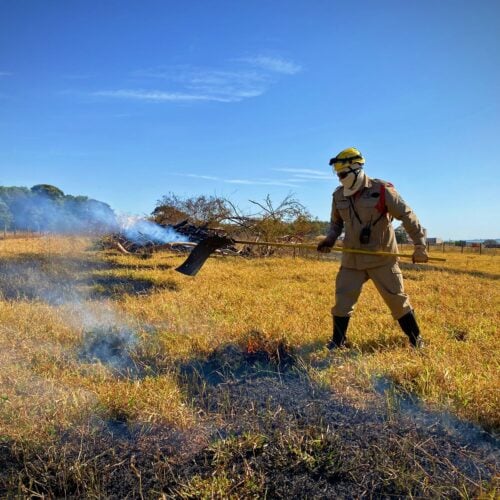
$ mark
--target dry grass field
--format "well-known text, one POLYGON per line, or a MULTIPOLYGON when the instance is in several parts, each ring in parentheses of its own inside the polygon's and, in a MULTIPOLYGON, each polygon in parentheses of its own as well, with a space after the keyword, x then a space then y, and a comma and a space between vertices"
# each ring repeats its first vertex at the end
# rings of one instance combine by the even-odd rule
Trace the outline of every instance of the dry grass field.
POLYGON ((498 494, 500 354, 498 327, 500 320, 500 256, 446 253, 447 261, 439 266, 403 264, 405 283, 423 331, 427 347, 419 353, 412 350, 370 282, 365 285, 348 333, 353 347, 333 354, 323 348, 331 333, 331 310, 338 260, 318 257, 247 259, 236 257, 211 257, 195 278, 174 272, 184 257, 162 252, 147 259, 93 250, 89 239, 46 237, 0 241, 0 497, 224 498, 318 498, 369 497, 496 498, 498 494))

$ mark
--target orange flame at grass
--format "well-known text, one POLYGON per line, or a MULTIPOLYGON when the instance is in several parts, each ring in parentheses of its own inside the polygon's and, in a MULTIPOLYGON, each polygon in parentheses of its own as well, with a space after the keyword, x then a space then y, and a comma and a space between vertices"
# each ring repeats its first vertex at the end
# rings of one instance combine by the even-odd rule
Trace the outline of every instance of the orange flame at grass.
POLYGON ((248 354, 252 354, 257 353, 260 349, 261 346, 260 346, 258 342, 255 341, 255 339, 249 339, 247 342, 246 351, 248 354))

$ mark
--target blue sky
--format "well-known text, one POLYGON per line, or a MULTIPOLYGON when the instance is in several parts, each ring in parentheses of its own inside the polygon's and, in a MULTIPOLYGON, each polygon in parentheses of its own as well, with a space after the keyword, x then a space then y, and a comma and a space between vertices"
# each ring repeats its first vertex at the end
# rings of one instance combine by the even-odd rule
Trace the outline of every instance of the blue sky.
POLYGON ((183 0, 0 0, 0 185, 54 184, 69 194, 83 194, 105 201, 120 212, 150 214, 157 200, 171 191, 183 197, 201 194, 226 196, 245 209, 249 199, 261 200, 268 194, 277 202, 291 192, 319 219, 329 219, 332 192, 337 185, 327 160, 345 147, 356 146, 365 155, 367 175, 391 181, 418 215, 430 236, 458 239, 500 237, 498 164, 500 129, 500 2, 496 0, 353 0, 266 0, 183 0))

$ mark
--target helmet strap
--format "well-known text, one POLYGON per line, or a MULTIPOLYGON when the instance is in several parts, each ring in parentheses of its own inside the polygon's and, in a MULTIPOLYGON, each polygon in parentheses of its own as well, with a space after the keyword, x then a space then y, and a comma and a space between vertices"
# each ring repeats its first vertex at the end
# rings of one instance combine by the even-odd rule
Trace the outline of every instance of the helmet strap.
POLYGON ((353 174, 354 172, 354 179, 351 185, 348 189, 352 189, 356 183, 357 180, 360 172, 361 168, 354 169, 350 166, 349 165, 349 169, 353 174))

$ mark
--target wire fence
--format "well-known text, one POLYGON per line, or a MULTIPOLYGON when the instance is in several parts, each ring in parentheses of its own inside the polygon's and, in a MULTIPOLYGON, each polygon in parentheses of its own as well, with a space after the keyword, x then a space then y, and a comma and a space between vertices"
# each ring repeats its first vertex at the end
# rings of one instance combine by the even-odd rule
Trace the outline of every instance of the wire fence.
MULTIPOLYGON (((457 244, 453 242, 445 242, 438 244, 427 244, 428 254, 447 253, 477 254, 480 255, 500 255, 500 246, 493 247, 482 243, 477 243, 457 244)), ((405 251, 409 252, 413 251, 413 243, 404 243, 402 244, 398 244, 399 249, 403 252, 405 251)))
MULTIPOLYGON (((437 244, 427 244, 427 250, 430 255, 442 253, 458 253, 496 256, 500 255, 500 245, 493 246, 478 242, 479 243, 461 242, 458 244, 454 242, 444 242, 437 244)), ((0 239, 33 238, 39 238, 49 233, 45 233, 26 231, 19 231, 15 232, 9 231, 0 231, 0 239)), ((294 256, 309 256, 317 253, 312 250, 302 249, 299 248, 295 249, 284 249, 276 250, 275 253, 290 254, 294 256)), ((398 243, 398 248, 401 253, 412 253, 414 249, 413 243, 398 243)), ((338 243, 343 244, 339 241, 338 243)))

